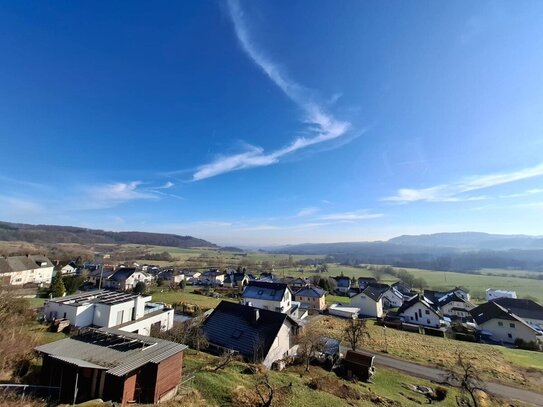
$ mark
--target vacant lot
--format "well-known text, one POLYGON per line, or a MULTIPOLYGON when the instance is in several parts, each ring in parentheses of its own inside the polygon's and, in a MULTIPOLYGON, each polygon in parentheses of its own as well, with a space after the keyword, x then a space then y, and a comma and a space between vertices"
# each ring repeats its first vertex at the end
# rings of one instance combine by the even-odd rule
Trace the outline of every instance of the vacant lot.
POLYGON ((166 288, 163 289, 159 287, 151 291, 152 300, 156 302, 162 302, 167 304, 182 303, 197 305, 204 311, 216 307, 222 300, 235 301, 234 299, 226 297, 217 298, 193 293, 194 289, 193 286, 184 290, 171 291, 166 288))
MULTIPOLYGON (((386 330, 370 321, 367 326, 370 337, 363 346, 374 351, 381 352, 387 350, 389 355, 398 357, 425 365, 441 368, 448 368, 456 363, 457 352, 460 352, 474 362, 486 379, 493 381, 500 382, 518 387, 528 388, 536 390, 543 388, 543 354, 482 344, 464 342, 413 333, 387 328, 386 330)), ((345 320, 332 317, 324 317, 317 320, 318 326, 331 336, 341 338, 345 320)))

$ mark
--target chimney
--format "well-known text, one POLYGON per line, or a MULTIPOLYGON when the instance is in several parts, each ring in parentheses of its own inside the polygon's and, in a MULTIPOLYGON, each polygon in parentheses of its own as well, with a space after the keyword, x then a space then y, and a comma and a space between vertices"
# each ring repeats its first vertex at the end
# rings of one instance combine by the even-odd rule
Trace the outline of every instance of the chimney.
POLYGON ((260 315, 259 314, 259 310, 258 308, 254 308, 253 311, 253 322, 255 322, 256 323, 259 319, 260 315))

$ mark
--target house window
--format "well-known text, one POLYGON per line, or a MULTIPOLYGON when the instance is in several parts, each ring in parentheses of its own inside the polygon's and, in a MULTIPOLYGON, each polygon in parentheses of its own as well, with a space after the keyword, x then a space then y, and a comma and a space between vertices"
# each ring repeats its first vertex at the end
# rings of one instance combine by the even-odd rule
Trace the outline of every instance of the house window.
POLYGON ((512 334, 508 333, 508 338, 512 339, 512 334))
POLYGON ((430 311, 429 310, 425 310, 425 314, 428 315, 430 314, 430 311))
POLYGON ((515 323, 511 323, 508 325, 512 328, 515 328, 515 323))
POLYGON ((430 324, 431 323, 429 318, 428 320, 427 318, 427 323, 430 324))
POLYGON ((498 324, 498 326, 503 326, 503 322, 499 321, 498 324))

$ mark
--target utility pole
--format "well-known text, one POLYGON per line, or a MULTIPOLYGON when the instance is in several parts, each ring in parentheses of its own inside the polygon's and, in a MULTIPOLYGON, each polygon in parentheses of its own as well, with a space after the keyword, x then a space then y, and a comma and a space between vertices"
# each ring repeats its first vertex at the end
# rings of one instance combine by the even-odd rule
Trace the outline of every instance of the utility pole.
POLYGON ((101 268, 100 277, 99 281, 99 285, 98 289, 101 289, 102 282, 103 272, 103 263, 102 261, 101 268))

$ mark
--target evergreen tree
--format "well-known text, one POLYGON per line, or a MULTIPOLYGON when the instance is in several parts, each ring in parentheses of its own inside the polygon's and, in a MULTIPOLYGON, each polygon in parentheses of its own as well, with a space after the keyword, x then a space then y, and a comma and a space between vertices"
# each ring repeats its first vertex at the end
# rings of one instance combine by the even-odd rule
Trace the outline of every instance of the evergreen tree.
POLYGON ((51 283, 50 290, 50 294, 54 297, 63 297, 66 291, 62 275, 59 271, 53 278, 51 283))

